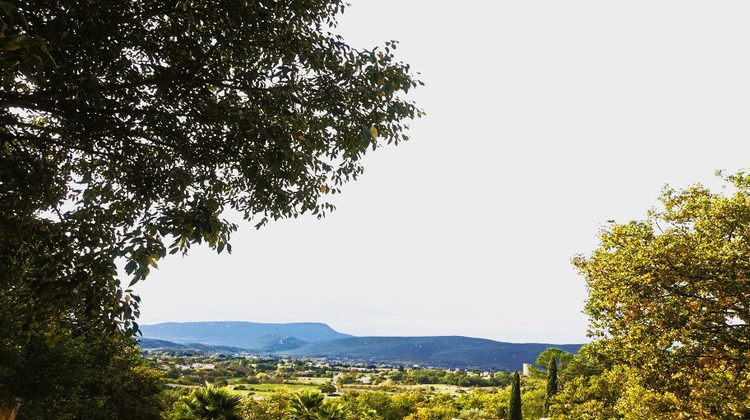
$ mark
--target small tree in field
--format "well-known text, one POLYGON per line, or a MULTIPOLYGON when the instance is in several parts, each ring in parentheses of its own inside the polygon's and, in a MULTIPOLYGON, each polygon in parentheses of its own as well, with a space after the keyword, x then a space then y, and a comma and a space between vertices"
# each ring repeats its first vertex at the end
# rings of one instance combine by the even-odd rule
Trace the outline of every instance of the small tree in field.
POLYGON ((320 392, 327 394, 332 394, 336 393, 337 389, 332 383, 333 382, 329 381, 319 386, 320 392))

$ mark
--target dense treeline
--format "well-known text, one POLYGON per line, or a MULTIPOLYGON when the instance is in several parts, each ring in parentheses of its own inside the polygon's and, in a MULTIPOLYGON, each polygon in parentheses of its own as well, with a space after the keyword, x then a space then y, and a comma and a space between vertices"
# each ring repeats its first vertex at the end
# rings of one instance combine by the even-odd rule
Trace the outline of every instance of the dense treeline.
MULTIPOLYGON (((142 358, 134 341, 120 336, 111 337, 99 331, 70 327, 70 332, 55 331, 47 334, 32 331, 27 345, 22 348, 0 343, 0 396, 15 402, 12 408, 16 410, 18 419, 59 420, 98 419, 159 419, 163 411, 170 405, 163 401, 161 373, 151 368, 150 363, 142 358)), ((5 419, 13 410, 0 410, 0 418, 5 419)))
MULTIPOLYGON (((234 412, 237 418, 252 420, 319 419, 342 419, 353 420, 366 419, 389 420, 405 420, 500 419, 506 417, 508 412, 509 390, 493 392, 476 391, 455 396, 443 393, 431 396, 418 391, 406 391, 394 394, 379 391, 349 392, 337 398, 325 398, 323 394, 316 391, 306 391, 299 393, 292 393, 281 389, 263 399, 245 398, 238 403, 234 412)), ((542 413, 541 398, 544 392, 538 392, 543 384, 533 380, 529 380, 524 383, 526 393, 523 404, 523 414, 529 418, 539 418, 542 413)), ((185 403, 194 400, 195 391, 190 393, 184 391, 170 391, 174 401, 172 408, 166 411, 164 415, 168 418, 189 418, 180 416, 185 414, 185 403)))
POLYGON ((486 374, 482 375, 477 371, 470 372, 462 371, 433 370, 429 369, 412 369, 410 370, 400 369, 389 376, 391 380, 407 384, 446 384, 464 387, 483 386, 506 386, 510 384, 511 376, 506 372, 497 372, 493 374, 486 374))
MULTIPOLYGON (((52 419, 199 419, 222 418, 274 420, 305 419, 409 419, 500 419, 506 416, 510 396, 509 374, 504 372, 488 373, 426 369, 336 365, 300 360, 283 360, 218 356, 159 358, 143 358, 130 340, 97 339, 93 336, 66 337, 53 345, 40 341, 28 355, 27 363, 48 372, 46 382, 38 382, 32 374, 27 381, 15 384, 11 391, 23 398, 17 418, 52 419), (482 379, 481 385, 445 388, 450 382, 459 382, 467 378, 482 379), (357 385, 353 389, 338 381, 347 376, 353 376, 357 385), (362 377, 378 377, 381 383, 363 384, 362 377), (264 386, 276 390, 261 393, 253 386, 264 386), (285 387, 308 385, 293 392, 285 387), (252 385, 262 381, 264 385, 252 385)), ((545 380, 541 372, 533 371, 531 376, 522 379, 523 413, 531 418, 542 416, 545 380)))
MULTIPOLYGON (((475 393, 453 397, 443 394, 429 398, 418 392, 406 392, 393 395, 382 392, 368 392, 360 393, 352 392, 334 400, 328 400, 324 403, 340 407, 342 414, 339 418, 346 419, 417 420, 461 418, 459 419, 486 419, 503 418, 507 411, 507 396, 503 393, 475 393)), ((290 401, 300 397, 283 392, 279 392, 271 398, 259 401, 249 399, 243 407, 243 415, 245 419, 260 420, 280 420, 286 418, 296 419, 295 414, 290 408, 290 401)))
MULTIPOLYGON (((163 394, 162 401, 171 398, 172 404, 163 414, 166 418, 186 418, 187 408, 216 386, 244 396, 233 410, 237 418, 269 420, 276 419, 376 419, 383 420, 498 419, 507 418, 510 396, 511 373, 503 372, 488 372, 357 365, 330 364, 305 360, 284 360, 241 358, 178 358, 160 358, 159 364, 165 369, 166 382, 194 385, 200 384, 199 379, 206 379, 208 388, 192 392, 187 388, 170 389, 163 394), (310 387, 293 391, 289 387, 300 387, 303 383, 310 387), (270 388, 276 388, 271 393, 265 392, 270 388), (264 380, 257 386, 259 377, 264 380), (195 392, 201 395, 196 400, 195 392)), ((537 418, 543 415, 547 380, 544 372, 532 368, 530 376, 521 378, 522 412, 528 418, 537 418)), ((548 349, 539 357, 546 360, 553 356, 560 360, 569 360, 573 356, 557 349, 548 349)))

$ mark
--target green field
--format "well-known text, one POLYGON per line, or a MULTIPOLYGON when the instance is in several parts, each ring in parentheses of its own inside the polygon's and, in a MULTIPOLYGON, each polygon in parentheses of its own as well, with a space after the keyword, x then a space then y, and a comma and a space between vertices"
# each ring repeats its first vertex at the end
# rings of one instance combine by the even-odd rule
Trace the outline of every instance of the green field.
POLYGON ((317 386, 322 385, 332 380, 330 378, 310 377, 298 377, 293 380, 297 383, 317 386))
POLYGON ((255 395, 268 396, 278 389, 284 389, 290 392, 297 393, 307 390, 318 390, 318 384, 309 384, 243 384, 247 388, 243 390, 232 389, 233 392, 243 395, 255 395))

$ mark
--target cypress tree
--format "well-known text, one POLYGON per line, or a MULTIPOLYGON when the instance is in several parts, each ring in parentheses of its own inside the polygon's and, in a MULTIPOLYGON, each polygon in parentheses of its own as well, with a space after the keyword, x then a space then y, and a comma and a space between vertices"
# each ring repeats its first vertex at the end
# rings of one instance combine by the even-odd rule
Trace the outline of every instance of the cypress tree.
POLYGON ((522 420, 522 406, 520 386, 520 376, 517 370, 514 374, 512 379, 511 392, 508 409, 508 415, 509 420, 522 420))
POLYGON ((549 410, 551 399, 558 391, 558 381, 556 357, 551 357, 549 363, 547 367, 547 385, 543 408, 545 416, 549 414, 549 410))

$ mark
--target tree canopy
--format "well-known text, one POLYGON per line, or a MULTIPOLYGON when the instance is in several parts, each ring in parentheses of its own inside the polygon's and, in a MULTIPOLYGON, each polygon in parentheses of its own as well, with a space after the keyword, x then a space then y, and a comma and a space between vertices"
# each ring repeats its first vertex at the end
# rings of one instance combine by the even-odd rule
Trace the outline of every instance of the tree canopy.
POLYGON ((556 366, 560 371, 564 370, 573 358, 574 356, 570 353, 555 347, 551 347, 546 349, 539 355, 535 361, 535 365, 542 367, 549 368, 550 363, 554 359, 556 366))
MULTIPOLYGON (((86 0, 1 0, 0 5, 0 242, 0 344, 2 351, 22 361, 34 342, 52 346, 63 337, 84 331, 135 334, 139 297, 130 290, 167 254, 186 253, 192 244, 205 243, 218 252, 231 251, 228 240, 238 226, 222 217, 223 211, 234 210, 259 227, 268 221, 308 213, 320 217, 333 209, 327 198, 362 173, 361 157, 379 146, 406 140, 406 121, 422 114, 404 95, 421 82, 394 55, 395 41, 370 49, 354 49, 332 32, 346 3, 338 0, 256 0, 86 0)), ((8 384, 31 372, 19 366, 0 375, 0 407, 15 407, 19 397, 8 384)))
POLYGON ((394 55, 395 41, 369 50, 352 48, 332 32, 346 3, 336 0, 249 1, 245 0, 103 0, 81 1, 4 0, 0 2, 0 121, 0 258, 5 271, 2 282, 2 330, 27 332, 51 319, 82 314, 114 329, 137 330, 138 299, 127 286, 145 278, 164 255, 187 251, 191 244, 204 243, 219 252, 230 251, 228 239, 237 226, 221 217, 224 210, 233 209, 260 226, 270 220, 308 213, 321 216, 334 208, 325 198, 362 173, 361 159, 368 149, 405 140, 406 120, 419 116, 422 112, 402 96, 420 83, 394 55))
POLYGON ((574 262, 585 276, 590 292, 586 310, 591 319, 591 333, 596 339, 595 350, 611 363, 610 375, 617 375, 621 396, 616 409, 627 418, 664 418, 668 415, 694 419, 745 418, 750 415, 750 377, 746 368, 750 363, 750 259, 750 176, 742 173, 725 177, 735 191, 731 194, 714 193, 699 185, 682 190, 666 189, 661 198, 663 209, 651 211, 646 221, 610 225, 601 235, 601 246, 589 257, 578 257, 574 262))
POLYGON ((159 372, 149 368, 142 358, 134 340, 118 336, 110 337, 100 331, 87 330, 83 331, 66 330, 55 324, 45 335, 33 334, 26 345, 21 348, 0 342, 0 418, 8 418, 1 415, 17 410, 18 418, 42 419, 122 419, 126 418, 159 419, 163 407, 158 395, 162 388, 159 372), (55 344, 51 345, 49 337, 55 335, 55 344))

